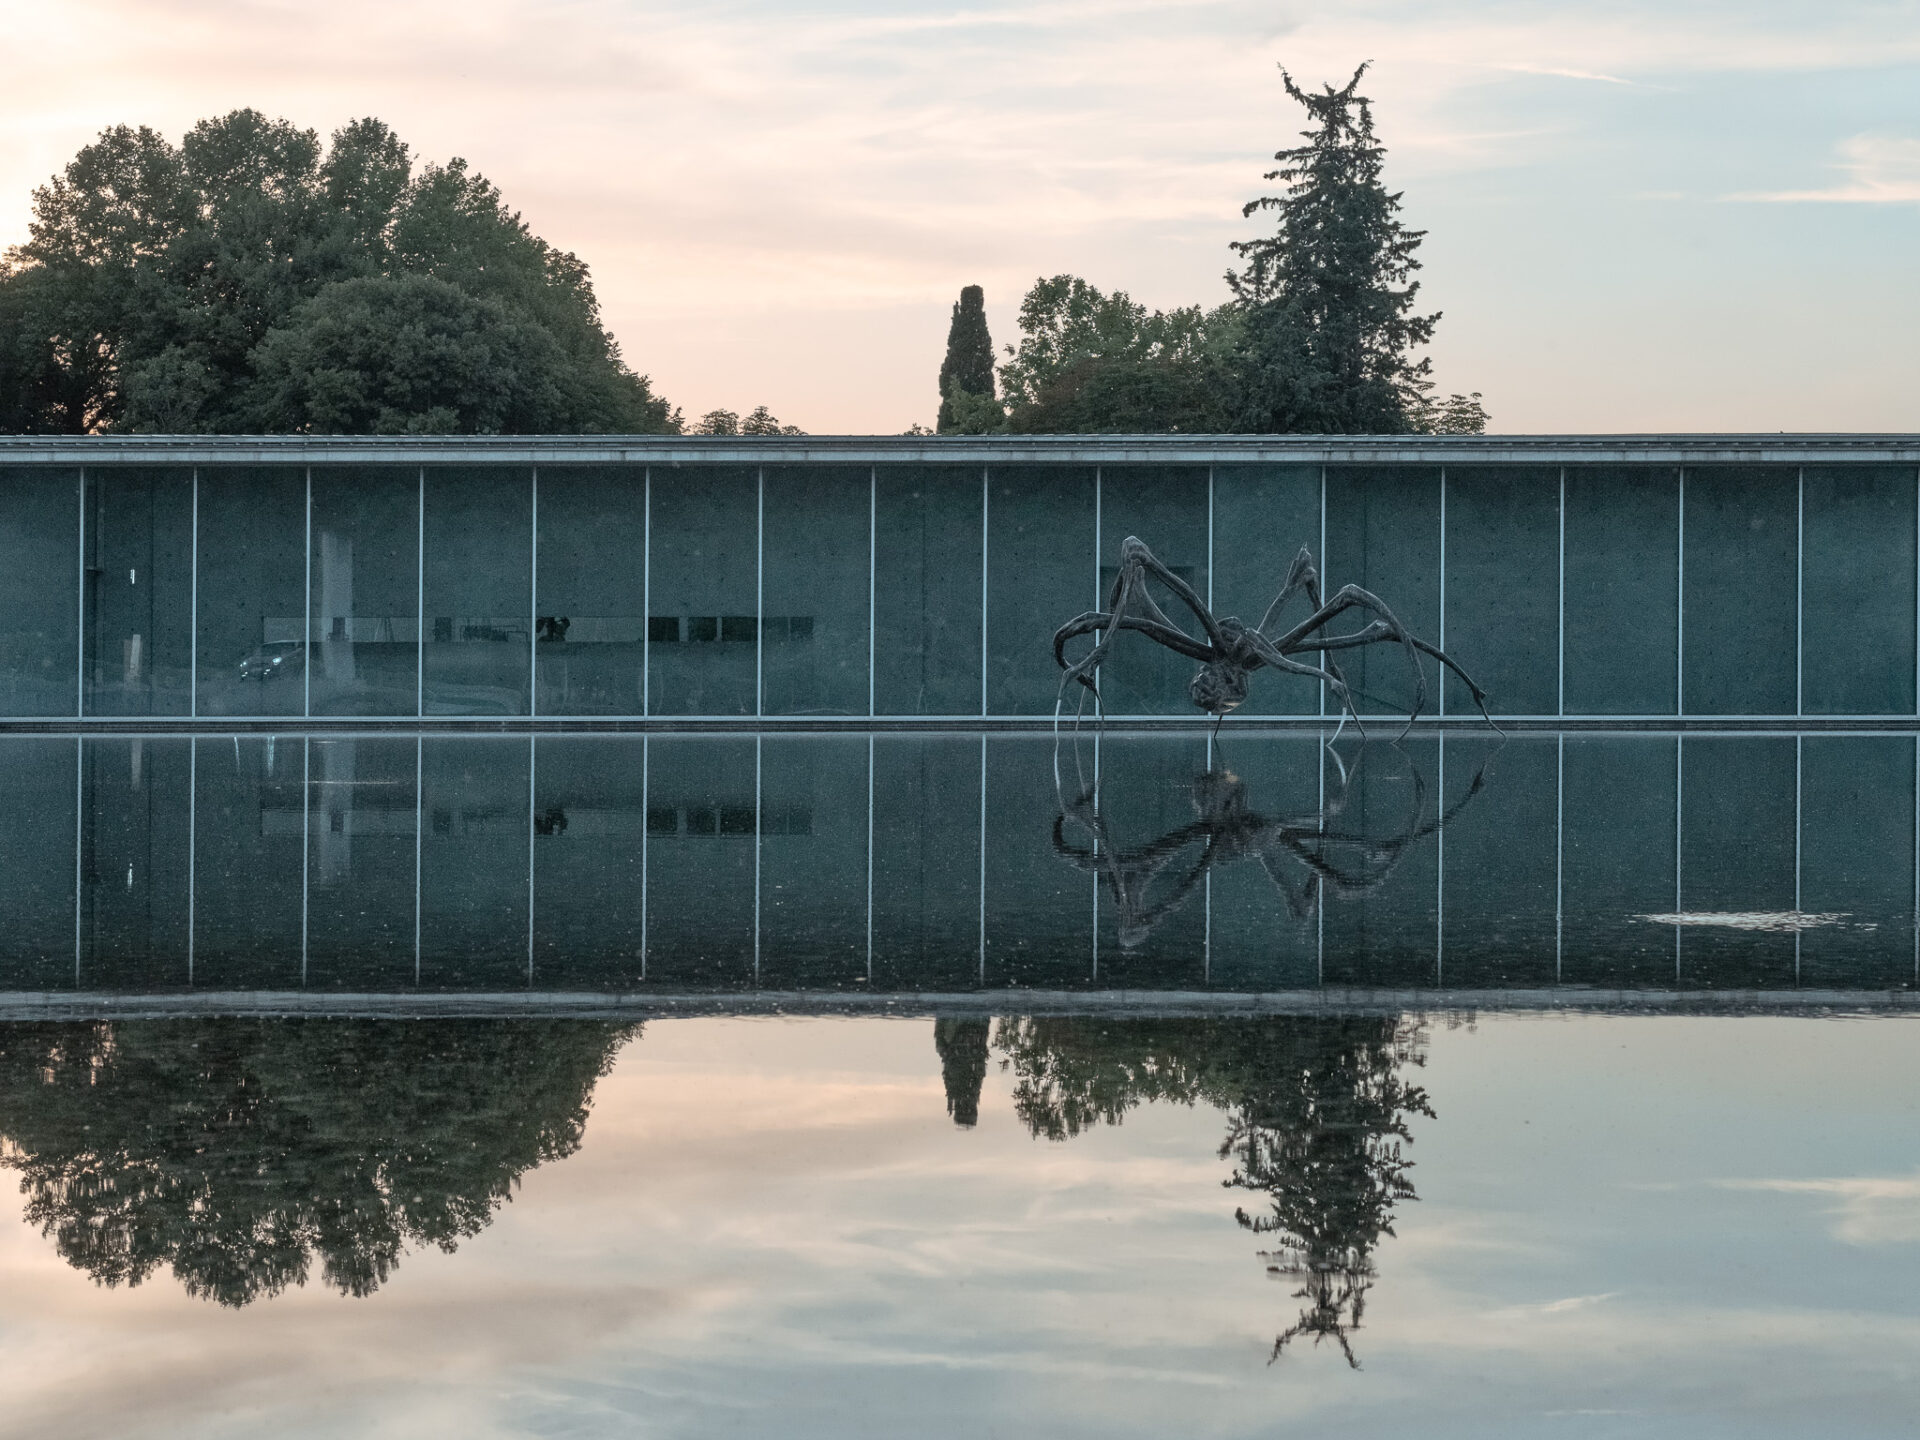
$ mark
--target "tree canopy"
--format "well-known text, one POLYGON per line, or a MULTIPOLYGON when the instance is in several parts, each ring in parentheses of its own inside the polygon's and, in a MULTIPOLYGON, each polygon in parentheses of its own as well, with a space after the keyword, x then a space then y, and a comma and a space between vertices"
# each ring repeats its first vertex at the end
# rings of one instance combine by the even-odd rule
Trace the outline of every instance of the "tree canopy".
POLYGON ((376 118, 344 125, 324 148, 315 133, 245 108, 195 125, 177 147, 149 127, 108 129, 35 194, 29 238, 0 261, 0 429, 30 432, 655 432, 679 429, 679 416, 626 366, 601 317, 585 262, 537 237, 494 186, 459 159, 415 169, 407 146, 376 118))
POLYGON ((1121 290, 1107 294, 1073 274, 1039 278, 1021 302, 1019 345, 1009 345, 999 373, 1001 399, 987 385, 961 397, 946 384, 953 343, 942 371, 942 433, 1475 433, 1488 423, 1478 393, 1435 399, 1429 358, 1416 353, 1432 340, 1439 314, 1418 314, 1417 250, 1424 235, 1400 222, 1400 195, 1384 188, 1384 149, 1375 135, 1370 102, 1359 93, 1364 64, 1343 88, 1309 93, 1282 70, 1284 90, 1309 113, 1303 144, 1279 151, 1266 180, 1284 182, 1280 193, 1258 197, 1243 208, 1243 217, 1272 214, 1274 232, 1232 245, 1243 266, 1226 274, 1230 295, 1224 304, 1150 311, 1121 290))
POLYGON ((935 430, 941 433, 954 431, 959 423, 956 406, 971 409, 983 401, 990 405, 995 395, 994 356, 985 310, 983 288, 976 285, 964 287, 952 311, 946 351, 939 374, 940 405, 935 430))
POLYGON ((430 1244, 448 1252, 486 1227, 526 1170, 570 1155, 581 1143, 594 1085, 638 1026, 554 1020, 347 1021, 343 1020, 214 1020, 12 1025, 0 1039, 0 1165, 19 1173, 28 1219, 54 1240, 61 1257, 105 1285, 138 1284, 166 1265, 190 1293, 236 1307, 305 1282, 316 1259, 326 1284, 347 1295, 366 1296, 385 1282, 409 1246, 430 1244))

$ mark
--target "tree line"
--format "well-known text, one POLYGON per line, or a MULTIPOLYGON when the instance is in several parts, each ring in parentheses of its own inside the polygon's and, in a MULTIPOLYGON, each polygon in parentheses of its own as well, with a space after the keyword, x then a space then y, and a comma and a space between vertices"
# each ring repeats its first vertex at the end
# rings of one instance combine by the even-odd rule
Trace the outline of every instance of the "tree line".
MULTIPOLYGON (((0 257, 0 433, 587 433, 802 434, 761 406, 745 414, 720 408, 691 421, 628 365, 602 318, 586 262, 536 235, 495 186, 459 159, 416 166, 408 146, 377 118, 354 120, 329 138, 247 108, 196 124, 177 146, 149 127, 111 127, 34 194, 28 239, 0 257)), ((1390 433, 1480 431, 1487 422, 1478 394, 1436 397, 1425 347, 1440 316, 1419 313, 1416 252, 1424 234, 1401 223, 1399 194, 1388 192, 1361 66, 1344 88, 1307 92, 1282 70, 1286 93, 1306 109, 1311 124, 1265 177, 1282 185, 1243 208, 1274 219, 1273 232, 1237 243, 1225 302, 1157 311, 1069 274, 1039 279, 1020 303, 1020 339, 996 361, 980 286, 967 286, 954 308, 939 383, 938 433, 1390 433)))
POLYGON ((967 287, 954 307, 939 385, 938 433, 1477 433, 1488 423, 1480 394, 1436 396, 1429 358, 1417 352, 1431 341, 1440 315, 1419 313, 1416 253, 1424 236, 1400 220, 1401 196, 1383 184, 1385 152, 1375 133, 1371 102, 1358 91, 1367 66, 1361 65, 1343 88, 1310 92, 1281 70, 1286 93, 1308 112, 1302 144, 1281 150, 1265 179, 1282 187, 1247 203, 1242 216, 1271 215, 1273 232, 1231 245, 1241 264, 1226 271, 1227 301, 1152 312, 1121 290, 1107 294, 1076 275, 1043 276, 1023 297, 1018 316, 1020 338, 996 367, 980 286, 967 287))

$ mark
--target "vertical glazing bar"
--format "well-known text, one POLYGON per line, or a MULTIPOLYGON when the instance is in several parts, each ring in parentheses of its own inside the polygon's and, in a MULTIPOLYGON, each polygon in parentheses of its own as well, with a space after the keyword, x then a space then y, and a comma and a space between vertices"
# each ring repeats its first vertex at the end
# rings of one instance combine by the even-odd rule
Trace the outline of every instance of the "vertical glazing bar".
POLYGON ((187 970, 189 987, 193 984, 195 968, 196 870, 197 835, 197 737, 189 737, 190 768, 189 779, 189 840, 187 862, 187 970))
MULTIPOLYGON (((1915 633, 1916 637, 1914 682, 1915 716, 1920 720, 1920 469, 1916 469, 1916 545, 1915 572, 1916 588, 1915 633)), ((1917 944, 1920 944, 1920 930, 1916 930, 1917 944)), ((1916 915, 1917 923, 1920 923, 1920 915, 1916 915)))
POLYGON ((1557 686, 1557 714, 1565 716, 1565 615, 1566 580, 1565 565, 1566 527, 1566 474, 1564 465, 1559 472, 1558 551, 1557 686))
MULTIPOLYGON (((1101 608, 1100 577, 1100 562, 1103 540, 1103 521, 1102 508, 1103 494, 1102 467, 1096 466, 1095 510, 1093 536, 1093 591, 1090 608, 1097 610, 1101 608)), ((1096 667, 1094 675, 1097 714, 1104 715, 1103 691, 1099 688, 1102 682, 1102 673, 1100 667, 1096 667)), ((1097 975, 1097 930, 1096 926, 1096 953, 1095 972, 1097 975)), ((1095 891, 1097 912, 1098 887, 1096 883, 1095 891)))
MULTIPOLYGON (((1444 987, 1444 883, 1445 877, 1444 826, 1435 831, 1436 849, 1436 987, 1444 987)), ((1438 736, 1437 791, 1438 814, 1444 817, 1446 810, 1445 767, 1445 750, 1446 736, 1443 730, 1438 736)))
POLYGON ((303 736, 302 799, 302 881, 301 980, 303 989, 308 982, 310 887, 309 874, 311 822, 310 805, 310 756, 311 736, 303 736))
POLYGON ((535 818, 537 799, 537 737, 529 733, 529 780, 528 797, 529 801, 527 831, 528 849, 527 967, 527 982, 531 987, 534 977, 534 949, 535 917, 534 913, 535 871, 535 818))
MULTIPOLYGON (((1097 982, 1099 957, 1098 945, 1099 937, 1098 921, 1100 889, 1097 865, 1091 877, 1093 881, 1091 888, 1092 904, 1091 948, 1092 952, 1092 979, 1097 982)), ((1096 821, 1100 814, 1101 754, 1101 733, 1096 729, 1094 741, 1093 784, 1093 805, 1096 821)), ((1099 829, 1092 831, 1092 852, 1097 857, 1100 851, 1099 829)))
POLYGON ((978 945, 979 951, 979 981, 984 986, 986 953, 986 908, 987 782, 987 736, 983 730, 980 740, 979 835, 978 883, 979 887, 978 945))
POLYGON ((1801 982, 1801 933, 1797 919, 1803 910, 1802 889, 1802 765, 1803 737, 1795 735, 1795 826, 1794 849, 1794 906, 1796 921, 1794 933, 1796 987, 1801 982))
POLYGON ((1207 574, 1207 603, 1210 610, 1214 608, 1215 531, 1215 476, 1214 467, 1210 465, 1208 471, 1207 574))
POLYGON ((868 680, 869 700, 868 711, 869 719, 875 715, 876 698, 875 667, 877 588, 877 466, 870 466, 869 548, 868 680))
POLYGON ((873 908, 875 748, 873 732, 868 732, 867 809, 866 856, 866 978, 870 985, 873 977, 873 908))
MULTIPOLYGON (((764 715, 764 674, 763 669, 764 647, 764 466, 757 468, 756 572, 756 717, 764 715)), ((758 928, 757 917, 758 895, 756 878, 756 983, 758 978, 758 928)), ((756 808, 756 877, 758 870, 758 821, 756 808)), ((758 741, 756 741, 756 773, 758 773, 758 741)), ((756 807, 758 803, 758 781, 756 781, 756 807)))
MULTIPOLYGON (((1444 651, 1446 647, 1447 591, 1447 473, 1444 464, 1440 469, 1439 517, 1439 582, 1438 647, 1444 651)), ((1437 713, 1443 719, 1446 714, 1447 677, 1443 667, 1439 676, 1437 713)), ((1444 771, 1444 744, 1441 762, 1442 778, 1444 771)), ((1442 779, 1442 810, 1444 813, 1444 784, 1442 779)))
POLYGON ((417 624, 416 719, 424 715, 424 467, 419 469, 419 490, 417 524, 417 624))
POLYGON ((1914 761, 1915 773, 1913 831, 1914 887, 1914 973, 1916 986, 1920 986, 1920 734, 1915 734, 1914 761))
MULTIPOLYGON (((1329 586, 1329 562, 1327 552, 1328 513, 1327 500, 1327 467, 1323 464, 1320 468, 1320 508, 1319 561, 1323 598, 1329 586)), ((1320 681, 1319 686, 1319 713, 1323 718, 1326 713, 1326 681, 1320 681)), ((1318 652, 1318 662, 1324 669, 1326 658, 1326 652, 1318 652)), ((1322 780, 1322 791, 1324 796, 1324 774, 1322 780)), ((1321 765, 1324 771, 1324 754, 1321 765)))
POLYGON ((531 471, 529 662, 529 716, 538 716, 538 697, 537 638, 539 595, 538 543, 539 539, 538 506, 538 469, 535 465, 531 471))
POLYGON ((1203 892, 1203 914, 1204 920, 1203 943, 1203 979, 1210 989, 1211 977, 1211 870, 1204 875, 1203 892))
MULTIPOLYGON (((1804 715, 1804 517, 1805 501, 1804 466, 1798 470, 1797 492, 1796 541, 1796 717, 1804 715)), ((1796 957, 1799 949, 1799 931, 1796 930, 1796 957)))
POLYGON ((1683 914, 1682 854, 1684 827, 1684 735, 1676 733, 1676 781, 1675 836, 1674 912, 1677 919, 1674 928, 1674 947, 1675 981, 1677 986, 1681 977, 1682 926, 1677 918, 1683 914))
POLYGON ((303 716, 311 716, 311 676, 313 665, 312 588, 311 578, 312 562, 312 518, 313 510, 311 465, 305 468, 305 557, 304 561, 305 593, 303 604, 304 625, 302 654, 303 688, 303 716))
POLYGON ((648 883, 649 846, 648 841, 649 827, 645 822, 650 802, 650 735, 642 734, 643 776, 641 847, 641 862, 640 899, 641 903, 640 936, 641 977, 643 981, 647 978, 648 955, 648 908, 649 904, 648 883))
POLYGON ((197 658, 198 620, 198 566, 200 539, 199 524, 199 511, 198 466, 192 470, 190 588, 190 655, 189 680, 190 718, 197 717, 197 691, 198 681, 197 658))
MULTIPOLYGON (((990 467, 982 466, 982 516, 981 531, 982 553, 980 615, 981 633, 981 696, 980 713, 983 718, 988 714, 988 562, 990 491, 990 467)), ((983 739, 982 784, 984 795, 984 743, 983 739)), ((982 944, 982 965, 984 968, 984 938, 982 944)))
POLYGON ((1557 736, 1556 797, 1556 984, 1561 983, 1563 968, 1563 905, 1564 883, 1564 750, 1565 738, 1563 732, 1557 736))
POLYGON ((423 792, 424 788, 423 737, 416 734, 416 845, 414 887, 415 899, 414 929, 415 985, 419 985, 421 978, 421 908, 423 792))
MULTIPOLYGON (((81 982, 83 873, 82 858, 85 812, 83 783, 84 779, 84 737, 75 735, 76 776, 74 817, 75 822, 74 873, 74 982, 77 990, 81 982)), ((1920 820, 1920 808, 1916 809, 1916 817, 1920 820)))
POLYGON ((650 715, 651 564, 651 475, 649 466, 643 472, 643 668, 642 677, 642 718, 650 715))
POLYGON ((76 717, 83 717, 85 713, 85 649, 87 620, 85 604, 86 598, 86 491, 85 466, 79 468, 78 491, 78 543, 76 641, 76 717))
MULTIPOLYGON (((1324 879, 1316 873, 1312 882, 1314 886, 1316 926, 1316 983, 1324 986, 1324 926, 1326 893, 1324 879)), ((1315 732, 1321 747, 1318 756, 1318 800, 1317 831, 1324 838, 1326 826, 1326 773, 1327 747, 1323 732, 1315 732)), ((1317 853, 1316 858, 1323 859, 1324 853, 1317 853)))
POLYGON ((759 986, 761 971, 761 929, 762 805, 762 736, 757 732, 755 736, 754 849, 754 909, 753 960, 755 987, 759 986))
MULTIPOLYGON (((1685 616, 1684 606, 1685 536, 1685 467, 1678 470, 1677 512, 1676 653, 1676 716, 1684 716, 1685 616)), ((1676 928, 1676 958, 1678 954, 1679 936, 1676 928)))

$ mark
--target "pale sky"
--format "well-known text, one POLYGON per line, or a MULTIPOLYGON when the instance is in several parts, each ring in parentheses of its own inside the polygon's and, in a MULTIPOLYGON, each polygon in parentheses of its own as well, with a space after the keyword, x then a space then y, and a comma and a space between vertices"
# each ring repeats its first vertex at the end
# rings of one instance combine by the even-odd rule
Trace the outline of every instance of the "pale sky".
POLYGON ((650 3, 646 0, 330 0, 0 0, 0 243, 24 239, 30 192, 105 125, 149 123, 176 139, 193 120, 247 104, 323 132, 366 113, 388 120, 422 160, 466 156, 548 240, 585 258, 627 359, 688 413, 761 404, 812 432, 892 433, 931 419, 949 309, 961 285, 984 284, 996 343, 1012 340, 1018 297, 1037 275, 1070 271, 1159 307, 1224 299, 1220 276, 1268 158, 1301 124, 1280 88, 1276 62, 1305 82, 1342 81, 1361 59, 1408 221, 1429 230, 1423 293, 1444 315, 1433 352, 1441 388, 1483 391, 1496 431, 1920 430, 1920 291, 1911 273, 1920 233, 1920 4, 1912 0, 1277 0, 1041 0, 650 3))

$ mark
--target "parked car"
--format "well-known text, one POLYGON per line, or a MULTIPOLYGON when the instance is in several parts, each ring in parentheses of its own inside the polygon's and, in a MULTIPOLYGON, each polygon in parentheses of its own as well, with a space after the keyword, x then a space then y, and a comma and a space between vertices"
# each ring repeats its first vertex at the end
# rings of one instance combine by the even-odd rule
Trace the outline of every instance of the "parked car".
POLYGON ((305 661, 305 646, 301 640, 264 643, 239 662, 239 677, 244 680, 251 679, 265 680, 302 673, 305 661))

